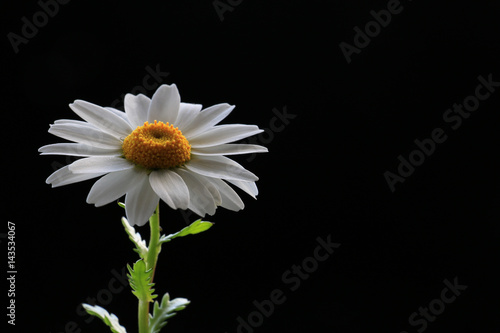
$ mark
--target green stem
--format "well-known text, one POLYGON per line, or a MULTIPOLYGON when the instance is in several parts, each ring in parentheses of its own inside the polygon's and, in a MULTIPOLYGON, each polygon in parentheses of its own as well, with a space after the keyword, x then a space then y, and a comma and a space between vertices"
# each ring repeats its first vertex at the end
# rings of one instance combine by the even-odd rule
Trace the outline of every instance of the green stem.
POLYGON ((159 253, 161 248, 159 244, 160 236, 159 210, 159 204, 156 209, 154 214, 150 217, 150 229, 151 233, 150 236, 150 240, 148 248, 148 252, 146 260, 146 270, 153 269, 153 275, 152 273, 151 283, 153 280, 157 261, 159 253))
POLYGON ((148 333, 149 331, 149 302, 141 300, 139 300, 138 315, 139 333, 148 333))
MULTIPOLYGON (((159 204, 154 213, 150 218, 150 240, 147 253, 146 260, 146 270, 152 269, 153 271, 150 282, 152 283, 153 281, 157 261, 160 250, 159 242, 160 236, 159 213, 159 204)), ((139 333, 149 333, 149 302, 147 301, 139 300, 138 317, 139 329, 139 333)))

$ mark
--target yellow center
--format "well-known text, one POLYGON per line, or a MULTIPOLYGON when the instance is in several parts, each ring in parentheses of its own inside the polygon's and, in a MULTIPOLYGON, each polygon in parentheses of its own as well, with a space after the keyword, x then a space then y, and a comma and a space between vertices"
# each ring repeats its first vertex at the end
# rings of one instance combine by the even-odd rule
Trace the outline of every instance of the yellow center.
POLYGON ((179 129, 168 123, 158 122, 155 120, 153 125, 145 122, 143 126, 138 127, 124 139, 122 148, 124 157, 136 164, 148 169, 160 169, 177 167, 182 165, 190 160, 191 152, 191 146, 179 129))

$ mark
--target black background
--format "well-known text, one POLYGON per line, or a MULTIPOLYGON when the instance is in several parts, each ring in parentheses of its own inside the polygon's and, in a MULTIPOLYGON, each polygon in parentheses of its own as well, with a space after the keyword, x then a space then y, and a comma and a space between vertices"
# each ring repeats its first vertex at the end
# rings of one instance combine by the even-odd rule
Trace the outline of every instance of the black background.
MULTIPOLYGON (((474 93, 480 76, 500 82, 499 51, 500 5, 494 1, 401 1, 402 9, 348 64, 339 46, 342 41, 353 45, 355 25, 363 29, 373 18, 370 12, 387 8, 388 1, 235 1, 221 21, 212 1, 72 1, 60 8, 16 54, 7 36, 10 31, 21 36, 24 16, 29 22, 42 7, 35 1, 24 1, 15 8, 2 4, 3 87, 2 138, 3 216, 1 233, 7 233, 7 220, 16 223, 16 324, 8 332, 109 332, 102 322, 76 312, 79 304, 101 295, 97 303, 116 315, 129 332, 136 332, 136 300, 127 288, 106 299, 114 273, 137 259, 121 225, 122 209, 112 203, 99 209, 84 203, 92 181, 52 189, 43 181, 57 168, 75 160, 59 156, 38 156, 38 147, 62 140, 47 134, 48 125, 61 118, 77 119, 67 105, 77 98, 107 106, 144 82, 148 66, 168 73, 162 83, 177 84, 183 101, 211 105, 227 101, 237 107, 224 123, 256 124, 269 130, 256 139, 271 151, 251 159, 244 155, 235 159, 260 177, 258 184, 260 193, 256 201, 242 193, 247 208, 237 213, 221 209, 210 220, 217 224, 205 233, 176 240, 163 247, 155 278, 157 293, 189 298, 193 304, 170 320, 164 331, 227 333, 238 332, 238 318, 256 318, 254 301, 268 300, 273 289, 281 289, 287 299, 251 331, 258 332, 424 332, 499 332, 500 320, 498 263, 500 230, 499 157, 500 92, 494 92, 455 130, 442 119, 445 111, 474 93), (397 173, 399 154, 406 158, 417 148, 413 140, 425 140, 435 128, 442 128, 448 138, 392 192, 383 176, 386 171, 397 173), (314 254, 318 237, 342 244, 293 291, 282 275, 314 254), (409 324, 411 314, 441 297, 445 279, 468 287, 427 326, 409 324), (292 118, 278 130, 270 130, 277 113, 285 110, 292 118)), ((185 226, 185 216, 162 205, 161 224, 167 234, 185 226)), ((6 238, 1 241, 3 268, 7 260, 6 238)), ((6 284, 1 294, 4 310, 8 301, 6 284)), ((138 230, 147 236, 147 226, 138 230)))

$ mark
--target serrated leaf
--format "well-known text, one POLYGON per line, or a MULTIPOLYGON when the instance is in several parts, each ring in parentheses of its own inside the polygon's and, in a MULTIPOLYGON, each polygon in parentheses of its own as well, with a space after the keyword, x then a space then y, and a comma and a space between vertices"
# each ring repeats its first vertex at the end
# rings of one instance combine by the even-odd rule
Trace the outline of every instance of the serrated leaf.
POLYGON ((176 314, 175 312, 182 310, 191 302, 184 298, 177 298, 171 301, 168 293, 164 295, 160 304, 155 300, 153 310, 153 315, 150 314, 150 333, 159 333, 161 328, 167 324, 166 320, 170 318, 176 314))
POLYGON ((150 282, 151 280, 153 269, 146 270, 146 266, 145 261, 141 259, 137 261, 134 265, 133 270, 128 264, 127 266, 130 274, 128 274, 129 282, 132 289, 132 293, 141 301, 151 302, 158 296, 153 294, 154 290, 153 288, 154 284, 150 282))
POLYGON ((180 237, 182 237, 193 234, 196 234, 207 230, 213 226, 213 223, 199 219, 194 222, 190 225, 184 228, 178 232, 173 234, 167 235, 163 235, 160 239, 160 244, 168 242, 175 238, 180 237))
POLYGON ((142 259, 146 259, 146 258, 148 251, 148 246, 147 248, 146 243, 143 239, 142 241, 141 235, 137 232, 136 232, 134 227, 131 226, 125 217, 123 217, 122 220, 122 225, 124 226, 125 230, 129 236, 129 239, 134 243, 136 247, 133 251, 137 252, 142 259))
POLYGON ((103 308, 99 306, 92 306, 84 303, 82 305, 87 312, 88 313, 99 318, 107 325, 108 325, 113 333, 127 333, 125 328, 119 324, 118 318, 114 314, 110 314, 103 308))

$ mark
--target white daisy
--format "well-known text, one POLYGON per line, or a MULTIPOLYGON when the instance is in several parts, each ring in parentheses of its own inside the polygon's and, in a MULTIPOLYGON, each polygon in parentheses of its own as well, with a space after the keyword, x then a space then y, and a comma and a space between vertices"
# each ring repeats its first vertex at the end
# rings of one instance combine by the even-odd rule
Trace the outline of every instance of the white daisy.
POLYGON ((240 124, 218 125, 235 107, 228 104, 218 104, 204 109, 198 104, 181 103, 176 84, 160 86, 151 99, 141 94, 137 95, 127 94, 124 101, 125 112, 79 100, 68 106, 84 120, 58 120, 50 126, 49 133, 73 142, 47 145, 39 149, 42 155, 67 155, 84 157, 54 172, 45 181, 55 187, 103 176, 92 185, 86 202, 100 206, 110 203, 125 195, 126 214, 131 225, 145 225, 161 199, 174 209, 189 209, 201 216, 214 214, 218 205, 236 211, 245 208, 241 198, 227 183, 234 185, 255 198, 258 192, 255 182, 259 178, 239 164, 223 155, 268 152, 264 146, 230 143, 263 132, 257 126, 240 124))

